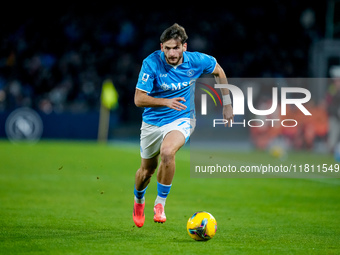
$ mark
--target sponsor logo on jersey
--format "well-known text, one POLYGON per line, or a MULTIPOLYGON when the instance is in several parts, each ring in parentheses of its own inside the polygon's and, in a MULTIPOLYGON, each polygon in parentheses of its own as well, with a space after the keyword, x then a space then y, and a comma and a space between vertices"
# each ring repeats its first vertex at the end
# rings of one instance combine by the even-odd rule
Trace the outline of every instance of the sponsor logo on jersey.
POLYGON ((170 89, 170 86, 164 82, 163 82, 161 86, 160 85, 161 89, 164 89, 162 90, 166 91, 170 89))
POLYGON ((190 86, 193 84, 194 84, 195 80, 191 80, 190 82, 188 82, 172 83, 168 84, 164 82, 160 85, 161 89, 163 89, 165 91, 172 90, 170 91, 175 91, 180 90, 185 87, 190 86))

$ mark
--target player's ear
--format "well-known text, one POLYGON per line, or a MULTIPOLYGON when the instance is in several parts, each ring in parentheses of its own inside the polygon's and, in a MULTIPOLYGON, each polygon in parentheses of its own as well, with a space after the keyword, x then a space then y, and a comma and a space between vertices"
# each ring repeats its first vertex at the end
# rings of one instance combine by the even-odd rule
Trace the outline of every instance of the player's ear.
POLYGON ((161 51, 163 52, 164 51, 163 46, 162 42, 161 44, 160 42, 161 51))
POLYGON ((186 51, 187 49, 187 43, 184 43, 183 46, 183 51, 186 51))

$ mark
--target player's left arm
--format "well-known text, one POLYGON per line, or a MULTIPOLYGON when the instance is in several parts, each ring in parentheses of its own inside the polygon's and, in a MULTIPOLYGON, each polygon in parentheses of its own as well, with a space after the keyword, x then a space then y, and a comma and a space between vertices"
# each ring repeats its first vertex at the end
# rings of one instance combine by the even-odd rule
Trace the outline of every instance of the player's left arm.
MULTIPOLYGON (((231 121, 233 121, 233 117, 234 117, 229 93, 229 89, 225 88, 221 88, 221 91, 223 99, 223 118, 227 120, 228 121, 228 125, 230 128, 231 124, 231 121)), ((212 73, 214 76, 217 83, 218 84, 228 84, 227 78, 224 71, 221 66, 220 66, 217 62, 214 70, 212 73)))

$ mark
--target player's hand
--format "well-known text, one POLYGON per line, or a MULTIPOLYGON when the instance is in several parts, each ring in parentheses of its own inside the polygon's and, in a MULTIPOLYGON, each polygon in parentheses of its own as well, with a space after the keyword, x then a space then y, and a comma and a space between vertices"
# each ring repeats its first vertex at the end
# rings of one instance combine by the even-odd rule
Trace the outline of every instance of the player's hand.
POLYGON ((181 102, 181 101, 186 102, 186 101, 183 97, 180 97, 176 98, 168 99, 167 102, 166 106, 170 108, 178 111, 184 110, 188 107, 182 103, 181 102))
MULTIPOLYGON (((233 112, 232 105, 230 104, 228 105, 223 106, 223 119, 227 120, 228 122, 228 127, 231 127, 231 123, 233 120, 233 116, 234 118, 233 112)), ((225 125, 226 127, 226 124, 225 125)))

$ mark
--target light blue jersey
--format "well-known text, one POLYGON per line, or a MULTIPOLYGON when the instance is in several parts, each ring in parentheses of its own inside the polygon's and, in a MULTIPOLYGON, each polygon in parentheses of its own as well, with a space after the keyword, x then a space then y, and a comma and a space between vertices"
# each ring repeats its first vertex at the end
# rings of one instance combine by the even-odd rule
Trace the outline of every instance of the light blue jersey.
POLYGON ((183 63, 175 67, 167 63, 164 54, 160 49, 147 57, 143 62, 136 87, 138 89, 146 92, 151 96, 157 98, 167 98, 184 97, 187 102, 180 102, 187 106, 186 110, 177 111, 168 107, 145 107, 143 114, 143 121, 151 125, 162 126, 172 122, 180 118, 194 118, 195 116, 194 98, 195 80, 203 74, 209 74, 213 72, 217 63, 214 57, 198 52, 183 52, 183 63))

